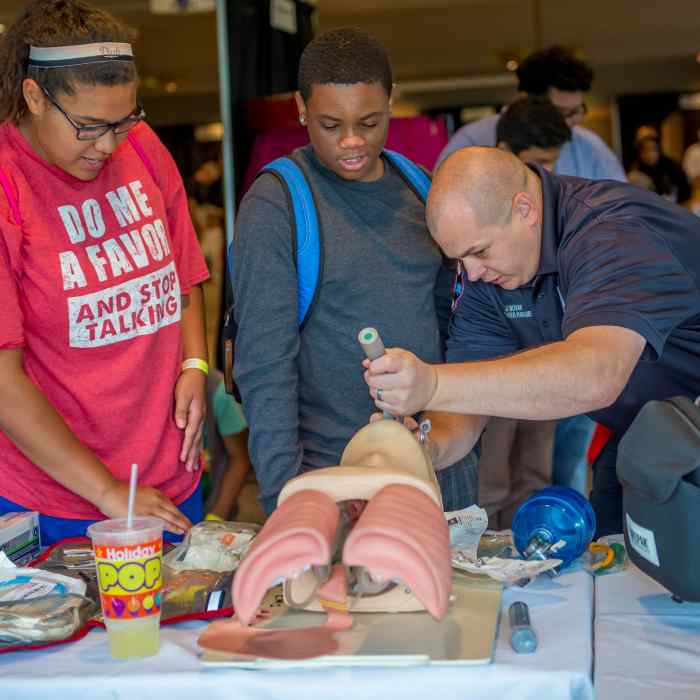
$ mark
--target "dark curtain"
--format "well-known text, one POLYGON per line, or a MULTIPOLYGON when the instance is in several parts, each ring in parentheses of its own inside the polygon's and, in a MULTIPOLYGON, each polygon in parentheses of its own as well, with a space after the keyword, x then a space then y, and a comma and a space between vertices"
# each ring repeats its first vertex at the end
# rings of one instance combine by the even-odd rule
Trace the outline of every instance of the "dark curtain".
POLYGON ((231 90, 233 103, 253 98, 296 90, 296 78, 299 59, 306 44, 313 38, 312 19, 315 8, 302 0, 295 0, 297 23, 297 33, 293 34, 273 28, 270 23, 270 0, 230 0, 227 9, 228 14, 229 52, 231 71, 231 90))

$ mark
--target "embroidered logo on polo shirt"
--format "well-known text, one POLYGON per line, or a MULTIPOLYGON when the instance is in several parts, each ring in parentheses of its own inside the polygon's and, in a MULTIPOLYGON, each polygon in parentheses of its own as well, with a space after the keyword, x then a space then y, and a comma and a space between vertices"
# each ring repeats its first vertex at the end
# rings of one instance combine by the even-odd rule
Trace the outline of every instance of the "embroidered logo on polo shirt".
POLYGON ((504 306, 504 313, 506 317, 512 320, 528 318, 532 318, 533 314, 532 310, 524 309, 522 304, 509 304, 504 306))

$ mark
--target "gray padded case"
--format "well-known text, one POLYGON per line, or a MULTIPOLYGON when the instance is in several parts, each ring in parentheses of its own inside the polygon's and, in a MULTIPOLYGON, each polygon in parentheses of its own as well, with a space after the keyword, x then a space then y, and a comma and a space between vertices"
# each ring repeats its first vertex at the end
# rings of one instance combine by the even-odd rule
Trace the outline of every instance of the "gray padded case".
POLYGON ((649 402, 642 409, 620 442, 617 461, 617 474, 623 488, 624 532, 628 553, 636 565, 681 600, 700 601, 700 408, 688 397, 678 397, 667 400, 649 402))

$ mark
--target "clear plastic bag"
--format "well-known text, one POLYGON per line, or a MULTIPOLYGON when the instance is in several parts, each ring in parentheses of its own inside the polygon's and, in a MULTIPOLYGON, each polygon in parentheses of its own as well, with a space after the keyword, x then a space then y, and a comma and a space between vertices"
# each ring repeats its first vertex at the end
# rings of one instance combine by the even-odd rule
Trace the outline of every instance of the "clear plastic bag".
POLYGON ((511 530, 496 531, 488 530, 481 536, 476 554, 473 550, 469 551, 456 549, 452 551, 452 568, 472 574, 485 575, 508 586, 513 585, 525 586, 541 574, 554 569, 561 564, 561 560, 552 558, 543 560, 529 561, 523 560, 520 554, 514 546, 511 530))
POLYGON ((511 559, 496 557, 481 557, 475 560, 469 560, 460 556, 460 552, 452 552, 452 567, 473 574, 484 574, 495 580, 508 585, 516 585, 524 586, 541 573, 554 569, 561 564, 561 560, 553 559, 530 561, 519 559, 511 559))
POLYGON ((27 600, 0 603, 0 647, 14 646, 35 643, 44 643, 70 638, 96 611, 96 604, 86 597, 74 594, 50 595, 27 600))
POLYGON ((208 613, 232 606, 231 597, 231 587, 232 575, 229 571, 224 573, 207 570, 191 570, 175 571, 165 568, 161 593, 162 607, 162 620, 178 617, 192 617, 204 613, 208 613))
POLYGON ((479 543, 478 552, 478 557, 497 557, 507 559, 519 559, 520 556, 515 547, 513 542, 512 531, 508 530, 494 531, 496 530, 487 530, 482 536, 479 543))
POLYGON ((236 569, 255 536, 260 529, 259 525, 247 523, 204 521, 192 527, 183 542, 175 547, 162 558, 164 563, 173 573, 188 570, 205 570, 219 572, 231 572, 236 569))
POLYGON ((29 567, 17 567, 6 560, 0 568, 0 649, 22 645, 51 642, 69 637, 81 627, 96 610, 97 605, 86 596, 87 585, 85 581, 64 571, 60 572, 29 567))

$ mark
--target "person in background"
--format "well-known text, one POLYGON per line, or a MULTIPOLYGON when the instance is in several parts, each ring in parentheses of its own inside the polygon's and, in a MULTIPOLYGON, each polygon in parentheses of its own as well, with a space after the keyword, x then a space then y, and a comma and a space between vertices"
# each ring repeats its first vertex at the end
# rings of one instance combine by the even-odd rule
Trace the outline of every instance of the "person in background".
POLYGON ((197 205, 212 205, 221 209, 224 205, 223 194, 223 189, 222 168, 220 162, 213 160, 207 160, 199 166, 187 181, 186 186, 188 195, 197 205))
POLYGON ((692 196, 688 179, 680 163, 662 153, 659 134, 656 127, 646 125, 639 127, 635 135, 635 146, 637 157, 627 174, 629 181, 633 184, 655 192, 669 201, 680 204, 684 203, 692 196))
POLYGON ((207 379, 207 415, 204 434, 204 446, 208 460, 211 483, 211 492, 205 504, 206 520, 228 520, 235 516, 238 500, 251 467, 247 446, 248 438, 248 429, 241 407, 225 390, 223 374, 215 369, 211 369, 207 379))
POLYGON ((525 96, 515 100, 503 111, 497 125, 496 136, 497 146, 511 152, 524 162, 534 162, 551 171, 555 169, 562 147, 571 140, 572 132, 561 113, 547 98, 525 96))
MULTIPOLYGON (((684 205, 693 213, 700 216, 700 142, 695 142, 688 147, 684 154, 682 165, 691 187, 691 196, 684 205)), ((700 131, 698 135, 700 138, 700 131)))
MULTIPOLYGON (((516 72, 519 82, 519 91, 530 96, 546 97, 558 108, 572 131, 571 139, 562 148, 554 170, 558 174, 572 175, 593 179, 604 179, 625 180, 625 173, 618 159, 601 138, 581 125, 587 113, 587 107, 583 97, 592 88, 593 70, 563 47, 553 46, 529 55, 521 64, 516 72)), ((453 136, 440 154, 435 169, 453 152, 466 146, 497 146, 496 130, 500 115, 493 115, 461 127, 453 136)))
MULTIPOLYGON (((563 145, 554 168, 556 174, 569 175, 592 179, 626 180, 625 173, 617 157, 599 136, 580 125, 588 112, 584 94, 590 91, 594 75, 591 67, 563 47, 552 46, 530 54, 517 69, 520 92, 532 96, 546 97, 558 108, 572 132, 571 139, 563 145)), ((595 426, 586 416, 574 416, 559 421, 556 428, 553 464, 553 480, 555 484, 570 486, 584 493, 587 489, 587 451, 595 426)), ((496 131, 501 115, 494 115, 464 126, 458 130, 440 154, 436 168, 453 152, 466 146, 497 146, 496 131)))
POLYGON ((130 42, 134 33, 107 13, 79 0, 34 0, 0 38, 0 299, 0 512, 38 510, 43 545, 65 537, 84 535, 88 525, 102 518, 126 516, 131 463, 139 465, 134 513, 161 517, 168 532, 181 535, 203 515, 198 466, 205 405, 205 374, 208 368, 200 284, 208 275, 188 212, 185 188, 171 156, 146 123, 138 98, 138 75, 130 42))
MULTIPOLYGON (((426 229, 424 204, 383 154, 389 126, 393 80, 387 52, 374 37, 357 28, 340 28, 318 35, 305 49, 299 65, 299 91, 296 95, 300 123, 308 129, 310 144, 291 154, 312 186, 323 239, 322 275, 314 304, 301 329, 298 324, 297 283, 292 226, 287 193, 274 173, 262 173, 248 190, 240 206, 232 250, 233 313, 238 329, 235 341, 234 371, 250 433, 249 449, 260 488, 260 502, 268 514, 274 510, 280 490, 292 478, 311 469, 337 465, 349 438, 368 421, 375 408, 358 369, 362 351, 356 339, 361 328, 374 325, 389 344, 406 344, 427 361, 439 361, 444 355, 438 313, 449 308, 452 272, 426 229)), ((472 454, 460 460, 435 462, 446 511, 473 504, 476 498, 476 457, 472 454)), ((440 417, 434 418, 433 431, 440 431, 440 417)))

